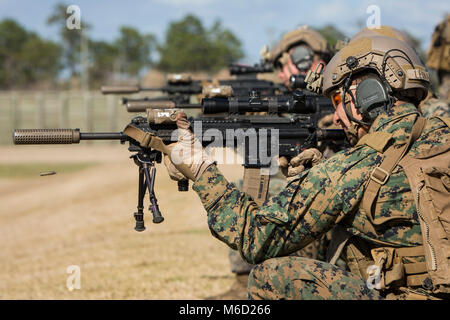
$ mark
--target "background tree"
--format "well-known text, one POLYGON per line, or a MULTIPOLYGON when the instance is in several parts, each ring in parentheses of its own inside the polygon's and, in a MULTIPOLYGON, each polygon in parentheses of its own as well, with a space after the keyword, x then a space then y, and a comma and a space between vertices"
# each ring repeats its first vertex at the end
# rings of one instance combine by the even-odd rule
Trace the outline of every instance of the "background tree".
POLYGON ((114 45, 115 50, 118 55, 118 58, 120 62, 120 72, 121 72, 133 77, 137 76, 142 69, 149 66, 152 63, 151 54, 156 45, 156 37, 152 34, 141 34, 137 29, 127 26, 122 26, 120 29, 120 33, 119 38, 115 40, 114 45))
POLYGON ((25 78, 25 83, 36 83, 44 80, 48 80, 55 84, 59 73, 62 68, 61 58, 62 56, 62 47, 50 41, 41 39, 40 37, 33 33, 31 33, 26 41, 23 45, 21 54, 22 66, 25 78))
POLYGON ((241 45, 242 45, 239 39, 229 30, 222 27, 220 20, 216 20, 216 21, 212 27, 208 32, 209 39, 211 47, 211 50, 209 54, 210 61, 209 62, 213 70, 215 71, 225 66, 227 66, 231 63, 235 62, 244 57, 243 50, 242 52, 241 45))
POLYGON ((118 60, 118 51, 117 47, 110 43, 103 41, 95 41, 91 40, 89 43, 89 55, 91 61, 89 71, 90 87, 98 87, 106 83, 111 82, 115 71, 118 71, 116 67, 118 60))
POLYGON ((216 71, 226 66, 230 63, 236 61, 244 56, 241 46, 240 40, 229 30, 222 27, 220 21, 216 21, 210 30, 206 29, 198 18, 192 15, 188 15, 179 21, 171 22, 167 31, 164 43, 158 47, 160 58, 158 65, 159 69, 170 72, 191 71, 204 71, 211 72, 216 71))
POLYGON ((61 47, 57 44, 50 41, 41 39, 37 34, 28 31, 12 19, 6 19, 0 22, 0 87, 5 89, 12 88, 25 88, 35 84, 40 81, 50 79, 54 82, 61 68, 61 47))
POLYGON ((1 66, 0 71, 0 86, 3 88, 8 88, 23 82, 22 76, 20 70, 21 69, 20 62, 20 54, 23 43, 25 43, 28 37, 27 31, 21 26, 13 20, 9 19, 5 19, 0 24, 0 62, 1 66))

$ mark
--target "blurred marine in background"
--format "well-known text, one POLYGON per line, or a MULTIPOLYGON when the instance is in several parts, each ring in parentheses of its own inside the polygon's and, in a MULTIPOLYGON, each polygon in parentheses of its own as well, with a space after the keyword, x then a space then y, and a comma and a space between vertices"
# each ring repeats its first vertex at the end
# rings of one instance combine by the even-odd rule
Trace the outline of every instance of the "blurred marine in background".
POLYGON ((450 117, 450 109, 449 105, 450 95, 450 13, 443 22, 437 25, 432 36, 430 47, 427 53, 427 65, 429 68, 437 71, 439 86, 439 90, 438 95, 430 92, 427 98, 421 105, 421 111, 425 117, 436 116, 441 116, 450 117))

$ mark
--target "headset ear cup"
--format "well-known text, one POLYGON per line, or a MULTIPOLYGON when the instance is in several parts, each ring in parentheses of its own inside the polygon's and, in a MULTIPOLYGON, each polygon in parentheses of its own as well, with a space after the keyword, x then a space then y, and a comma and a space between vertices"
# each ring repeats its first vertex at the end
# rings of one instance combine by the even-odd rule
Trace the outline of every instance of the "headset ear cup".
POLYGON ((387 111, 392 104, 393 100, 392 96, 388 93, 390 86, 386 87, 385 83, 375 78, 368 78, 361 81, 361 82, 356 89, 356 105, 359 109, 365 120, 369 122, 373 122, 378 115, 383 112, 387 111))

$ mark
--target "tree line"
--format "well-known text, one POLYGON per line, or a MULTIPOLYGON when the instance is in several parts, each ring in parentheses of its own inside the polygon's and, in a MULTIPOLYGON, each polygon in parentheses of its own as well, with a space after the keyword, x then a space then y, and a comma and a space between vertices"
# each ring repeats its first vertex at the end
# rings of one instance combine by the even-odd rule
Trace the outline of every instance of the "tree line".
POLYGON ((15 20, 8 18, 0 21, 0 89, 24 89, 44 87, 80 87, 84 74, 90 87, 97 87, 105 83, 120 80, 137 79, 148 67, 166 72, 199 71, 214 72, 244 57, 241 41, 218 20, 209 28, 205 27, 199 18, 189 14, 180 20, 170 23, 163 42, 159 43, 154 34, 141 32, 130 26, 121 26, 117 38, 111 41, 99 41, 89 38, 90 23, 82 23, 80 29, 69 30, 66 26, 67 6, 63 4, 57 4, 48 18, 46 24, 58 26, 60 41, 57 42, 41 38, 37 33, 28 30, 15 20))
MULTIPOLYGON (((140 76, 148 69, 157 69, 163 72, 192 72, 203 71, 211 74, 243 58, 244 54, 240 39, 217 20, 207 29, 199 18, 191 14, 169 24, 163 41, 159 42, 154 34, 141 32, 130 26, 121 26, 117 37, 111 41, 94 40, 89 37, 89 31, 93 28, 82 20, 80 29, 70 29, 65 25, 68 18, 67 5, 61 3, 56 5, 47 19, 47 24, 58 27, 59 39, 58 43, 44 38, 29 30, 13 19, 0 20, 0 89, 22 89, 49 88, 64 89, 85 87, 98 88, 101 84, 133 81, 137 82, 140 76)), ((317 29, 333 46, 337 40, 345 39, 345 34, 331 24, 317 29)), ((419 48, 421 42, 411 36, 419 48)))

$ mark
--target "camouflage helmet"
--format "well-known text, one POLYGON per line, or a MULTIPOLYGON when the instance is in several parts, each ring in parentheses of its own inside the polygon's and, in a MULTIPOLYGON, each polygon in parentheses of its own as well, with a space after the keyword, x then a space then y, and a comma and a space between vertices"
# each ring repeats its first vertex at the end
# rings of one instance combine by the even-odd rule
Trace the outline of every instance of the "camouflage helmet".
POLYGON ((450 14, 448 14, 445 20, 440 23, 436 28, 432 36, 430 47, 427 53, 427 63, 428 67, 437 70, 442 70, 450 72, 450 14))
POLYGON ((270 60, 274 65, 277 60, 281 57, 284 52, 286 52, 295 45, 301 43, 305 43, 312 49, 314 53, 321 55, 329 55, 330 52, 327 40, 318 32, 309 28, 307 25, 305 25, 285 34, 282 38, 269 53, 270 60))
POLYGON ((386 36, 395 38, 404 41, 410 46, 414 49, 415 45, 411 38, 406 33, 395 28, 390 26, 381 26, 377 28, 367 28, 367 27, 363 29, 354 35, 350 40, 351 41, 367 36, 369 37, 372 36, 386 36))
POLYGON ((419 101, 424 99, 427 95, 430 82, 429 74, 414 49, 409 46, 405 42, 392 37, 382 36, 365 36, 350 42, 334 55, 323 71, 321 90, 324 95, 329 96, 336 89, 352 74, 356 74, 362 71, 372 71, 385 80, 394 94, 407 90, 414 89, 415 96, 419 101))

